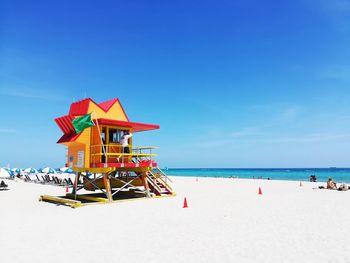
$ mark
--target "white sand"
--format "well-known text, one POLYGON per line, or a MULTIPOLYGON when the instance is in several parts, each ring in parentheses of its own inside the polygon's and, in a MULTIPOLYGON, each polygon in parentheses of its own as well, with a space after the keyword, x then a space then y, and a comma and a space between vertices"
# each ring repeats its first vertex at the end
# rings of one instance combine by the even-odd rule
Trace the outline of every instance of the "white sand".
POLYGON ((1 262, 169 262, 350 262, 350 191, 342 192, 327 190, 311 189, 321 184, 304 183, 304 187, 299 187, 299 182, 200 178, 198 182, 193 178, 173 177, 177 196, 170 198, 141 200, 108 205, 89 206, 76 209, 37 201, 40 194, 63 195, 65 188, 8 181, 11 191, 0 191, 1 228, 0 239, 1 262), (183 198, 187 197, 189 208, 183 209, 183 198), (257 195, 259 185, 262 189, 263 195, 257 195))

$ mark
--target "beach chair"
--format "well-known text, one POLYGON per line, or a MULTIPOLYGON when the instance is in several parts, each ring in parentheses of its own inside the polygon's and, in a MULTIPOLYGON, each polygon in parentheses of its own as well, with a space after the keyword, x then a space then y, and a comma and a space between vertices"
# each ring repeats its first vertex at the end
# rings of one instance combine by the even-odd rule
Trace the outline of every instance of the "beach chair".
POLYGON ((51 184, 55 184, 55 181, 53 175, 51 179, 49 175, 50 174, 46 174, 45 177, 47 182, 51 184))
POLYGON ((42 182, 45 183, 47 182, 46 178, 42 175, 41 174, 42 180, 42 182))
POLYGON ((69 185, 69 182, 67 178, 64 178, 63 181, 65 185, 69 185))
POLYGON ((42 176, 40 177, 42 177, 45 184, 51 184, 52 182, 48 175, 46 174, 42 176))
POLYGON ((52 177, 53 179, 55 184, 60 185, 62 185, 62 179, 57 178, 59 177, 53 176, 52 177))
POLYGON ((25 176, 25 177, 24 181, 28 182, 32 182, 32 181, 28 174, 23 175, 25 176))
POLYGON ((36 173, 37 182, 42 184, 45 183, 44 181, 40 179, 38 175, 36 173))
POLYGON ((72 182, 71 178, 68 178, 68 184, 70 185, 74 185, 73 180, 72 182))
POLYGON ((59 181, 57 177, 52 176, 52 178, 55 184, 59 184, 59 181))

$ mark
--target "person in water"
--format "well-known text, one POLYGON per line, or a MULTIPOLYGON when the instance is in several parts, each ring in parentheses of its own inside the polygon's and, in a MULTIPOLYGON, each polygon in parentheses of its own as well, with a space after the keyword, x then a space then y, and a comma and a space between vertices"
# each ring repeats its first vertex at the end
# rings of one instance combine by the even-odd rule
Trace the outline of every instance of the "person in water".
POLYGON ((310 182, 316 182, 317 180, 316 175, 311 175, 310 178, 310 182))

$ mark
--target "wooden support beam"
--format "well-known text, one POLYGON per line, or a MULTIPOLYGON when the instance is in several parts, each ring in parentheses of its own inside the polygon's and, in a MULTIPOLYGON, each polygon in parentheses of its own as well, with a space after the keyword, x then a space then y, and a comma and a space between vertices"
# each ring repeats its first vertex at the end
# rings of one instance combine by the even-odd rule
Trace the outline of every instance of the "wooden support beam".
POLYGON ((149 197, 150 197, 149 185, 148 184, 146 172, 144 172, 141 174, 141 178, 143 182, 146 192, 146 196, 149 197))
POLYGON ((82 203, 79 201, 67 199, 59 197, 54 196, 42 195, 41 197, 40 195, 39 201, 54 202, 52 203, 61 204, 67 205, 73 208, 77 208, 82 206, 82 203))
POLYGON ((74 195, 76 195, 77 190, 77 186, 80 178, 81 173, 79 172, 77 172, 75 178, 73 186, 72 193, 74 195))
MULTIPOLYGON (((82 200, 85 200, 95 202, 105 203, 108 202, 108 199, 104 198, 97 197, 86 195, 79 195, 78 198, 82 200)), ((68 197, 74 197, 74 195, 70 194, 65 195, 68 197)))
POLYGON ((112 202, 113 201, 113 197, 112 196, 110 183, 109 174, 107 173, 105 173, 103 177, 103 180, 107 196, 108 202, 112 202))

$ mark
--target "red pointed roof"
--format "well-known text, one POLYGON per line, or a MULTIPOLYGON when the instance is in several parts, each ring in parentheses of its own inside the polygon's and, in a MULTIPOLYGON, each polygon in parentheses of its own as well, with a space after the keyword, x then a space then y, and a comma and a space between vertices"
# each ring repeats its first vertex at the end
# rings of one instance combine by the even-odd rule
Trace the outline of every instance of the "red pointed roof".
POLYGON ((116 99, 112 99, 98 104, 100 107, 101 108, 106 112, 114 105, 114 103, 118 101, 118 99, 114 98, 116 99))
POLYGON ((93 103, 99 107, 105 112, 107 112, 115 103, 119 103, 120 106, 127 119, 128 120, 129 120, 125 112, 125 111, 120 102, 119 99, 115 98, 98 104, 90 98, 88 98, 72 103, 70 108, 69 115, 76 116, 84 115, 88 113, 89 105, 90 102, 93 103))
POLYGON ((98 106, 106 112, 116 103, 120 103, 119 104, 127 120, 129 121, 129 119, 125 111, 118 98, 114 98, 116 99, 112 99, 98 104, 98 106))
POLYGON ((114 125, 127 128, 131 128, 134 132, 138 132, 157 129, 161 128, 157 125, 138 123, 134 122, 130 122, 120 102, 117 98, 106 101, 98 104, 90 98, 88 98, 72 103, 68 115, 56 118, 55 121, 64 134, 57 143, 61 143, 72 142, 76 140, 81 134, 76 134, 74 127, 72 123, 76 116, 84 115, 88 113, 90 101, 99 107, 105 112, 108 112, 115 103, 119 103, 120 106, 128 121, 120 121, 100 118, 97 121, 99 125, 114 125))

